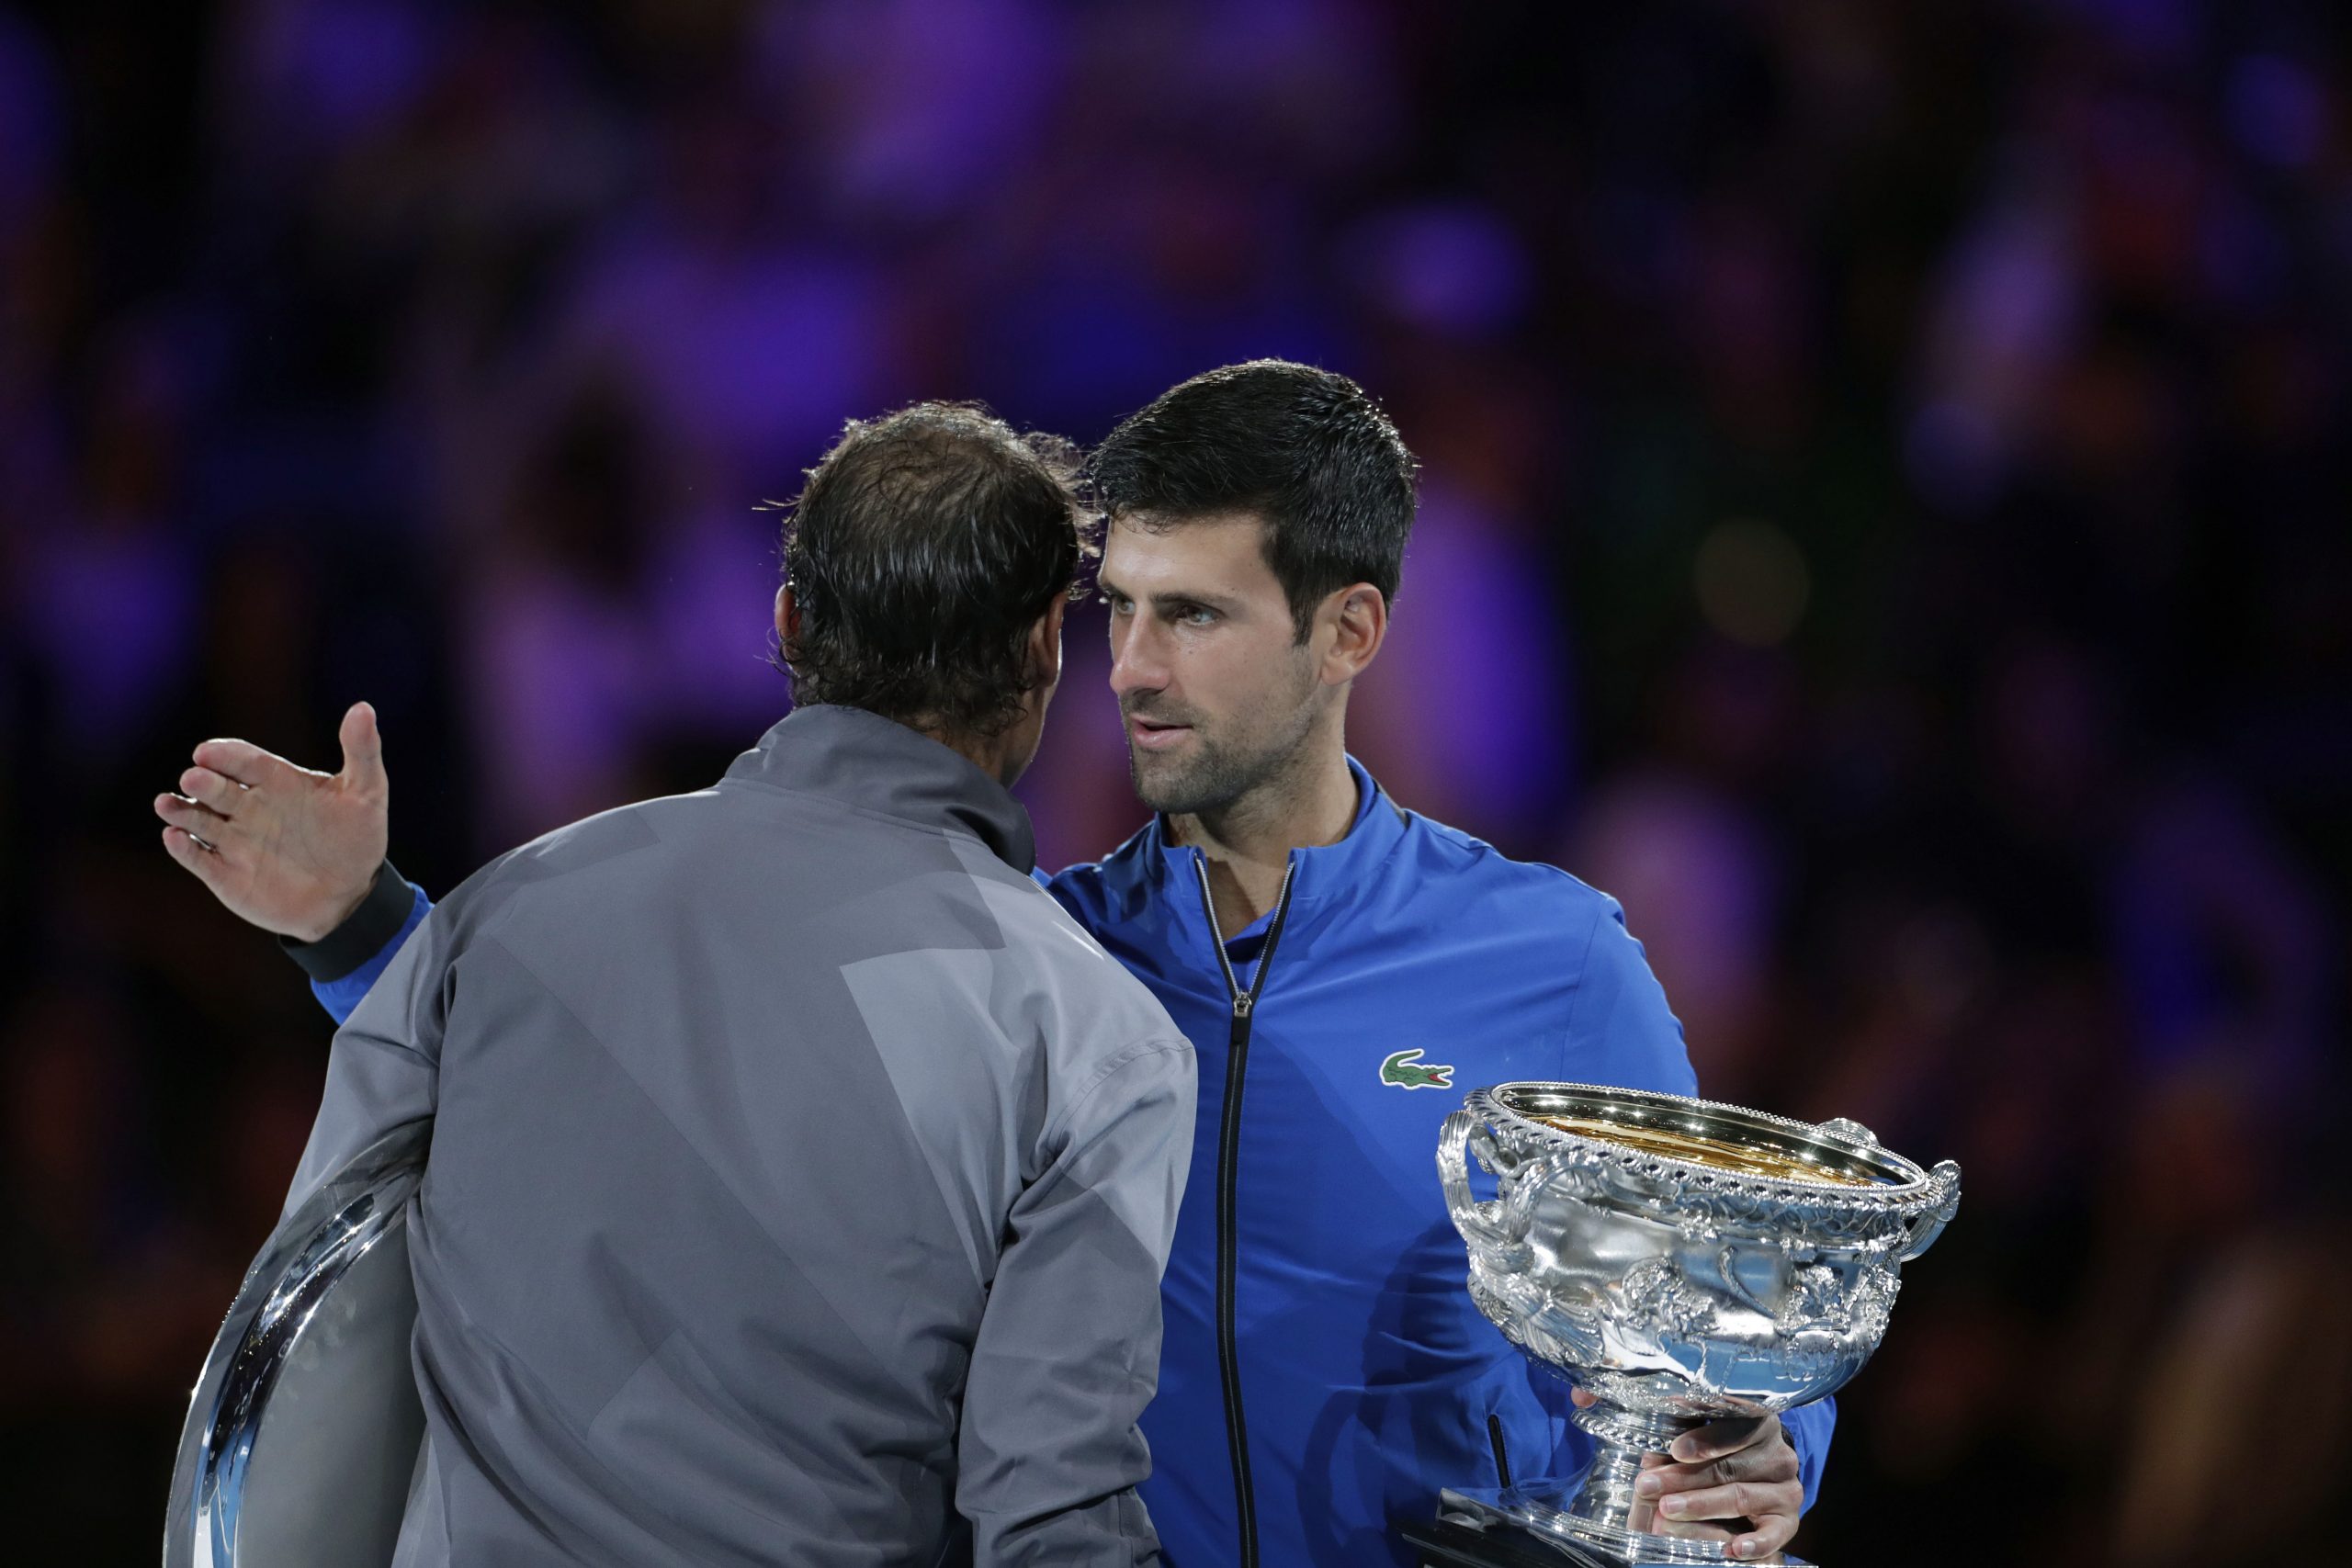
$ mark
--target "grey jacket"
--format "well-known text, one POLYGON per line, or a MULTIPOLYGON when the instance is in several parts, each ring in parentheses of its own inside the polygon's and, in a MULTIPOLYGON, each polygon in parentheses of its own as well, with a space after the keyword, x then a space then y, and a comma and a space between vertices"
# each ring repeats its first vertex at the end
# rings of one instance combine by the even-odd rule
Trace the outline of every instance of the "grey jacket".
POLYGON ((1196 1090, 1192 1052, 1155 999, 1029 879, 1034 847, 1023 808, 966 759, 904 727, 851 708, 806 707, 781 722, 712 789, 594 816, 498 859, 440 904, 335 1037, 323 1102, 288 1207, 390 1127, 434 1117, 428 1171, 408 1218, 419 1312, 413 1355, 429 1434, 397 1559, 404 1563, 1126 1564, 1157 1561, 1157 1542, 1134 1489, 1149 1467, 1136 1419, 1155 1388, 1160 1334, 1159 1292, 1190 1152, 1196 1090))

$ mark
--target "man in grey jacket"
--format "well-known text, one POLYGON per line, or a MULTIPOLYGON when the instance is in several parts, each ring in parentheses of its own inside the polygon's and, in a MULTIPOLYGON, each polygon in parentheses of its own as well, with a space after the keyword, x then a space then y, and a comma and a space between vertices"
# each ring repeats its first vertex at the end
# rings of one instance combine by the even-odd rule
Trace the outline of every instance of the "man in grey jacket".
POLYGON ((498 858, 440 904, 335 1038, 323 1100, 288 1211, 386 1131, 432 1117, 431 1156, 409 1220, 427 1449, 396 1559, 401 1564, 667 1562, 894 1565, 1149 1562, 1158 1547, 1135 1488, 1149 1467, 1136 1419, 1156 1384, 1159 1284, 1190 1153, 1196 1089, 1191 1051, 1158 1003, 1033 881, 1031 825, 1007 789, 1034 754, 1059 668, 1061 615, 1080 561, 1081 526, 1065 457, 973 409, 926 404, 847 431, 797 502, 777 627, 803 703, 708 790, 602 813, 498 858))

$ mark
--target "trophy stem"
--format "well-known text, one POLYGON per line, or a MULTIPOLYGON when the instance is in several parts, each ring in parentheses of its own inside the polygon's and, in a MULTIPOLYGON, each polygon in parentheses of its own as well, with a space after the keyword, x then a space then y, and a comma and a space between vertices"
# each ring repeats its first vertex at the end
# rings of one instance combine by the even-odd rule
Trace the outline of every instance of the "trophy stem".
POLYGON ((1667 1451, 1675 1438, 1700 1423, 1668 1417, 1641 1416, 1604 1404, 1576 1412, 1573 1421, 1596 1440, 1597 1452, 1568 1510, 1571 1515, 1611 1529, 1626 1529, 1635 1499, 1634 1488, 1644 1453, 1667 1451))

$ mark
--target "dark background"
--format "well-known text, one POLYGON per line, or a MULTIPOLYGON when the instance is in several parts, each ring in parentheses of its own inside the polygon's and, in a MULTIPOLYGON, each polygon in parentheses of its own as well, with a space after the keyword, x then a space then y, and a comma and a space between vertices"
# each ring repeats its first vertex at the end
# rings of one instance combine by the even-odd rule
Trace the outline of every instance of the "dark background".
MULTIPOLYGON (((436 893, 495 852, 594 807, 710 781, 788 702, 766 656, 775 514, 845 418, 947 395, 1086 441, 1179 378, 1260 354, 1311 358, 1363 379, 1427 465, 1393 641, 1351 712, 1353 746, 1403 802, 1618 894, 1674 1000, 1711 1095, 1869 1124, 1900 1151, 1967 1168, 1961 1219, 1910 1277, 1884 1352, 1850 1389, 1806 1551, 1834 1563, 2346 1562, 2352 1286, 2339 1117, 2352 842, 2352 495, 2346 483, 2352 153, 2345 11, 2312 0, 1833 0, 1699 5, 616 0, 573 6, 334 0, 151 6, 85 0, 0 13, 0 1492, 15 1561, 153 1562, 173 1438, 209 1335, 277 1208, 313 1109, 330 1027, 288 964, 167 860, 147 805, 204 736, 232 733, 329 768, 345 705, 379 705, 394 786, 394 858, 436 893)), ((1104 852, 1135 824, 1093 606, 1028 794, 1049 866, 1104 852)))

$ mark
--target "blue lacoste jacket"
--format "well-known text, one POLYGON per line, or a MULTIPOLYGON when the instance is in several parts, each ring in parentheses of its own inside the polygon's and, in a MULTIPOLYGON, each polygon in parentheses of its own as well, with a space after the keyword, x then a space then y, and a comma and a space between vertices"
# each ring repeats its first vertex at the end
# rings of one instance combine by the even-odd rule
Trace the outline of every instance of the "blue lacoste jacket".
MULTIPOLYGON (((1679 1028, 1615 901, 1555 867, 1513 862, 1482 841, 1396 807, 1354 760, 1358 817, 1340 843, 1292 852, 1285 902, 1219 946, 1198 849, 1170 845, 1157 820, 1101 863, 1070 868, 1048 885, 1083 925, 1152 990, 1195 1047, 1202 1093, 1191 1172, 1163 1289, 1164 1338, 1159 1390, 1142 1419, 1155 1465, 1143 1494, 1173 1568, 1251 1562, 1338 1568, 1415 1561, 1389 1540, 1394 1522, 1431 1517, 1439 1488, 1495 1485, 1498 1438, 1513 1477, 1570 1473, 1589 1457, 1589 1440, 1567 1424, 1566 1384, 1532 1366, 1478 1313, 1465 1289, 1465 1250, 1447 1214, 1433 1159, 1441 1123, 1470 1088, 1512 1080, 1555 1078, 1691 1094, 1695 1084, 1679 1028)), ((1811 1503, 1828 1445, 1835 1404, 1826 1399, 1786 1416, 1811 1503)))
MULTIPOLYGON (((1465 1251, 1447 1215, 1434 1165, 1440 1123, 1471 1088, 1504 1081, 1555 1078, 1690 1094, 1695 1085, 1679 1024, 1615 901, 1556 868, 1511 861, 1479 840, 1397 807, 1351 758, 1360 797, 1355 823, 1339 844, 1293 851, 1283 897, 1263 920, 1218 941, 1197 849, 1170 845, 1157 819, 1108 857, 1050 878, 1049 891, 1155 994, 1196 1048, 1201 1097, 1190 1177, 1163 1288, 1164 1341, 1158 1394, 1142 1417, 1154 1470, 1142 1490, 1171 1568, 1351 1568, 1415 1560, 1390 1539, 1394 1523, 1431 1517, 1439 1488, 1495 1485, 1498 1450, 1515 1478, 1571 1473, 1589 1456, 1589 1441, 1569 1424, 1566 1385, 1532 1364, 1478 1314, 1467 1292, 1465 1251)), ((1826 1399, 1784 1416, 1813 1504, 1835 1419, 1826 1399)), ((339 1020, 357 1001, 426 908, 419 893, 398 936, 355 972, 313 987, 339 1020)))

